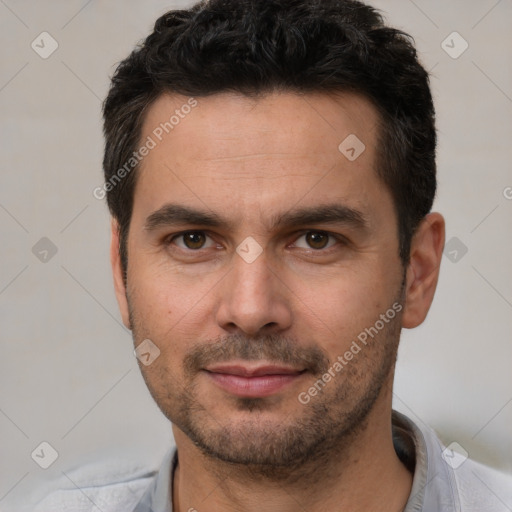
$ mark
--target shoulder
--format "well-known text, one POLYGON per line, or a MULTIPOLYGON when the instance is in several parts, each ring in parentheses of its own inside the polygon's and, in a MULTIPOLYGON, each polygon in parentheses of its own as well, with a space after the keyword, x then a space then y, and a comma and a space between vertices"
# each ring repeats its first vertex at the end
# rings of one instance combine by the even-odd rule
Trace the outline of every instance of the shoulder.
POLYGON ((453 470, 454 477, 456 481, 461 503, 461 510, 470 512, 475 511, 489 510, 506 512, 512 510, 512 474, 505 473, 470 459, 467 459, 461 466, 453 470))
POLYGON ((512 474, 485 465, 469 458, 467 453, 458 452, 452 445, 445 446, 434 429, 423 423, 416 424, 406 416, 394 411, 394 423, 400 427, 402 431, 409 432, 415 444, 415 472, 413 486, 415 493, 411 495, 411 506, 409 510, 440 510, 463 512, 512 512, 512 474))
POLYGON ((107 460, 90 463, 63 472, 59 478, 51 483, 51 489, 38 499, 30 512, 95 512, 99 510, 103 512, 125 512, 134 508, 143 494, 155 477, 157 470, 137 463, 118 460, 107 460))

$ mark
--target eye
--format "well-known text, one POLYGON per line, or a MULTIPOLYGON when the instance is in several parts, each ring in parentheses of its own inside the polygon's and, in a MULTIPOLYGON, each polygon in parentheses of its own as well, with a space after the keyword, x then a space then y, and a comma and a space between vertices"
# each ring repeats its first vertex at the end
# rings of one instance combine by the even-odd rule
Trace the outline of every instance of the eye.
POLYGON ((214 245, 213 241, 211 241, 211 245, 205 247, 205 243, 209 238, 204 232, 200 231, 188 231, 175 235, 169 239, 168 243, 171 244, 178 240, 180 240, 183 244, 176 243, 176 245, 182 249, 187 250, 196 250, 208 248, 214 245))
POLYGON ((331 234, 326 232, 320 231, 310 231, 300 236, 294 244, 302 248, 309 249, 320 250, 332 247, 339 240, 331 234), (296 242, 304 238, 307 245, 301 245, 296 242), (329 246, 329 238, 330 238, 332 242, 329 246))

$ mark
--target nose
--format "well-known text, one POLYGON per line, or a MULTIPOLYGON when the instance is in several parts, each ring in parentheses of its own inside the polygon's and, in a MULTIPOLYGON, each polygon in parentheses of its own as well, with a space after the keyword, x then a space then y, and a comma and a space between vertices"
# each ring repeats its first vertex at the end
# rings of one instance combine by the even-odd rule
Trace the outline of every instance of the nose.
POLYGON ((272 332, 281 332, 290 327, 292 320, 292 312, 290 306, 290 291, 278 275, 276 270, 271 267, 265 251, 263 251, 255 260, 249 263, 237 254, 233 255, 232 266, 218 289, 219 296, 216 317, 219 326, 226 331, 232 333, 239 331, 251 336, 272 332))

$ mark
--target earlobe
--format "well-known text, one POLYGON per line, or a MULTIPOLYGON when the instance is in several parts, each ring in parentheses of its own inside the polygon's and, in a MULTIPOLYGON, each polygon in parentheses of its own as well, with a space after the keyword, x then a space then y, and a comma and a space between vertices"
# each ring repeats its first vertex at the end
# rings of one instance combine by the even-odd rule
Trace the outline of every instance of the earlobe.
POLYGON ((418 227, 411 243, 410 259, 406 274, 405 303, 404 312, 402 318, 402 326, 406 328, 413 328, 421 324, 426 317, 431 305, 438 282, 441 261, 445 238, 445 220, 439 213, 431 213, 425 217, 418 227))
POLYGON ((119 248, 119 228, 116 220, 112 218, 111 225, 111 234, 110 257, 113 276, 115 293, 124 325, 129 329, 131 329, 125 283, 119 248))

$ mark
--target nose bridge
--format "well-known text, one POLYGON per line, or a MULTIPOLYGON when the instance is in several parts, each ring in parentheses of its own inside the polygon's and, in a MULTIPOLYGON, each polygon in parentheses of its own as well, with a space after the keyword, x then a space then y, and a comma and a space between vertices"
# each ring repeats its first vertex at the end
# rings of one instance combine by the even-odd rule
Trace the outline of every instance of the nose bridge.
POLYGON ((273 281, 275 277, 270 268, 270 264, 268 256, 263 250, 258 254, 250 242, 246 243, 244 242, 238 247, 237 252, 233 259, 230 280, 234 298, 245 299, 247 304, 254 303, 255 305, 260 302, 269 300, 272 295, 273 281))
POLYGON ((283 286, 272 267, 268 255, 264 250, 257 249, 251 240, 241 243, 233 257, 231 270, 223 281, 223 287, 219 298, 220 302, 217 315, 217 320, 220 326, 227 330, 232 330, 236 327, 247 333, 255 333, 264 328, 268 328, 271 324, 274 328, 283 329, 288 327, 291 319, 291 313, 283 290, 283 286))

